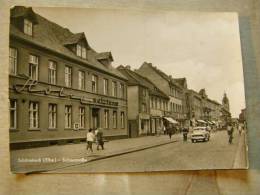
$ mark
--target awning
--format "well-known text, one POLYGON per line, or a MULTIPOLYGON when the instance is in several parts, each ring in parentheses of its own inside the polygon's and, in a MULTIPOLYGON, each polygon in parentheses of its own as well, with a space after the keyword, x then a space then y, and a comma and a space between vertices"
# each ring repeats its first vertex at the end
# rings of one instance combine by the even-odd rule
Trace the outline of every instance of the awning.
POLYGON ((171 123, 176 124, 178 124, 178 122, 172 118, 170 117, 164 117, 164 119, 165 119, 171 123))
POLYGON ((208 123, 203 120, 199 120, 201 119, 197 120, 197 122, 203 123, 205 124, 208 123))

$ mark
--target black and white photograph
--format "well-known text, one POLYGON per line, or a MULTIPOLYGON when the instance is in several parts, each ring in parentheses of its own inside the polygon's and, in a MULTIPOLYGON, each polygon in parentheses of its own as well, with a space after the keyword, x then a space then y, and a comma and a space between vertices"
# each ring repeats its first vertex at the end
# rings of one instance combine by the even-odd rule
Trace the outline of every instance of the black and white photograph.
POLYGON ((223 169, 248 169, 247 151, 247 126, 245 96, 239 24, 239 18, 237 12, 209 12, 118 9, 39 7, 13 6, 10 11, 9 62, 9 124, 10 154, 11 172, 16 173, 80 173, 139 172, 223 169))

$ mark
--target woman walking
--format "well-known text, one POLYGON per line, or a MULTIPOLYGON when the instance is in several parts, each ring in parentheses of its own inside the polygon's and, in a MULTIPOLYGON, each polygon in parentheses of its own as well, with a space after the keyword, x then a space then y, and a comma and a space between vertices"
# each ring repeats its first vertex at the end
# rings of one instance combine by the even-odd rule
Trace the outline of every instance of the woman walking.
POLYGON ((87 143, 87 149, 86 147, 87 152, 89 148, 92 154, 93 152, 92 145, 95 140, 95 136, 94 133, 93 133, 91 128, 90 128, 87 134, 87 141, 86 139, 87 143))

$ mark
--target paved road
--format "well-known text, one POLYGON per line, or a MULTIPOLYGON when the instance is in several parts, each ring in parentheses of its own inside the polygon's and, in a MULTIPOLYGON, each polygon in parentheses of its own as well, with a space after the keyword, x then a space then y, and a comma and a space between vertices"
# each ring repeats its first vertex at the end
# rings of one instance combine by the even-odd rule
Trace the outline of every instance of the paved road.
POLYGON ((179 170, 202 169, 228 169, 233 168, 238 146, 239 139, 239 135, 235 133, 233 145, 228 144, 228 139, 226 131, 222 131, 211 134, 211 138, 209 142, 191 143, 190 140, 184 143, 182 141, 154 148, 110 158, 75 166, 66 168, 58 171, 65 172, 85 172, 83 171, 92 172, 114 172, 115 170, 119 172, 128 172, 151 171, 179 170))

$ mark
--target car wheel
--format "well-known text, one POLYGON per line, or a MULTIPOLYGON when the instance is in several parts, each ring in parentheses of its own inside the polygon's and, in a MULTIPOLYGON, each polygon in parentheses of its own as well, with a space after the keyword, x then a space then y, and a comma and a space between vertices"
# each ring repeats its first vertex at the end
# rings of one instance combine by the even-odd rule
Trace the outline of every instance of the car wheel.
POLYGON ((192 143, 196 142, 194 141, 196 140, 192 140, 192 143))

